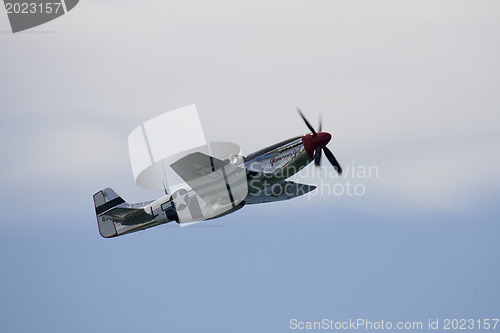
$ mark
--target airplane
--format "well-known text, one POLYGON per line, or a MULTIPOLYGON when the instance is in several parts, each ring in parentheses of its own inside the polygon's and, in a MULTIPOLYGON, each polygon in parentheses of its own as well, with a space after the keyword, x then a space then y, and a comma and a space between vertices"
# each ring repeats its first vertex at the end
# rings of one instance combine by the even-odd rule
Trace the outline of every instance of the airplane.
POLYGON ((311 132, 303 135, 294 137, 267 147, 245 156, 235 156, 217 157, 198 152, 188 154, 170 165, 173 170, 187 183, 171 193, 167 193, 157 200, 139 203, 128 203, 109 186, 93 195, 95 209, 100 235, 105 238, 111 238, 131 233, 174 221, 183 226, 220 217, 234 212, 246 205, 287 200, 300 196, 314 190, 316 186, 296 183, 286 180, 312 162, 319 167, 323 153, 338 173, 342 174, 342 169, 332 152, 325 146, 331 141, 331 133, 322 132, 321 118, 317 132, 305 117, 301 110, 297 108, 299 114, 311 132))

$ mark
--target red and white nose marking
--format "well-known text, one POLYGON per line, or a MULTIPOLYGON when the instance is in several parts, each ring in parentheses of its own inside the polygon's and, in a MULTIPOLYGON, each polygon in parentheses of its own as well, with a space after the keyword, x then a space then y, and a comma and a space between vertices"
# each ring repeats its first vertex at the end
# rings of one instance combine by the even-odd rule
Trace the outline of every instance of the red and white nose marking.
POLYGON ((302 136, 302 140, 306 151, 308 155, 312 160, 313 158, 315 149, 319 146, 323 147, 326 146, 331 139, 331 134, 330 134, 326 132, 319 132, 315 135, 311 133, 302 136))

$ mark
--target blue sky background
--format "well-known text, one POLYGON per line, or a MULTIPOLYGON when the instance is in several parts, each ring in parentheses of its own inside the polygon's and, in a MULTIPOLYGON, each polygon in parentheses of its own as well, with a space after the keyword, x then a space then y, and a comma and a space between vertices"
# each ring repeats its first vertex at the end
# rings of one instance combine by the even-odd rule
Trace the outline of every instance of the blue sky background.
POLYGON ((6 14, 0 16, 2 60, 0 64, 1 219, 0 246, 0 331, 5 332, 105 331, 194 332, 288 332, 290 318, 306 321, 358 319, 426 322, 430 318, 497 318, 500 304, 500 227, 498 221, 500 142, 498 89, 500 85, 499 5, 494 1, 421 1, 233 2, 147 3, 87 0, 57 20, 23 33, 11 34, 6 14), (330 146, 343 166, 377 166, 377 177, 325 177, 309 172, 298 176, 300 182, 329 186, 350 182, 363 185, 367 192, 362 196, 319 195, 285 202, 248 207, 224 218, 184 228, 171 224, 111 240, 99 237, 91 194, 110 185, 129 202, 155 199, 162 192, 140 189, 134 183, 127 153, 127 135, 142 122, 166 111, 196 103, 208 139, 238 142, 245 154, 308 131, 294 110, 298 104, 314 125, 321 109, 324 129, 334 135, 330 146))

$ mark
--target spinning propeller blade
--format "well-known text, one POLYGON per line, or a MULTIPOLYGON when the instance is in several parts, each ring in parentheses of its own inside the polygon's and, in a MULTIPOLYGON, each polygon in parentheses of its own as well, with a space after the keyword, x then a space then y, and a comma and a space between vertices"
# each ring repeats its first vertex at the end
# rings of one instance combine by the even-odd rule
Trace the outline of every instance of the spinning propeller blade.
POLYGON ((319 146, 315 149, 314 158, 314 162, 316 166, 320 166, 321 154, 321 147, 319 146))
POLYGON ((309 129, 313 134, 314 135, 316 135, 317 134, 313 127, 312 126, 307 120, 301 111, 300 108, 297 107, 297 110, 304 121, 309 129))
POLYGON ((339 174, 342 174, 342 169, 340 165, 336 159, 333 154, 327 147, 323 147, 323 150, 327 158, 339 174))

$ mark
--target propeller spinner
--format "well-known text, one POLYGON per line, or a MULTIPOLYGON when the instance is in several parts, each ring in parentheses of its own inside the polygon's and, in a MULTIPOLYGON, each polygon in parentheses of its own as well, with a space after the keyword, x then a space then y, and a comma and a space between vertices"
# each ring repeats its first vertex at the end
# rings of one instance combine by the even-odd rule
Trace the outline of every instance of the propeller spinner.
POLYGON ((318 166, 320 165, 322 154, 323 151, 327 158, 339 174, 342 174, 342 169, 340 165, 336 159, 333 154, 326 146, 331 139, 331 134, 325 132, 321 132, 322 124, 320 117, 319 129, 318 133, 307 120, 299 108, 297 106, 297 110, 307 126, 311 132, 310 134, 306 134, 302 136, 302 138, 306 152, 307 152, 310 158, 314 159, 315 165, 318 166))

